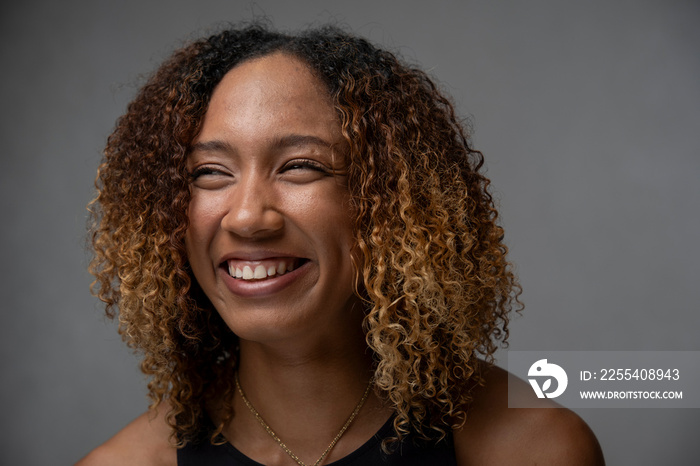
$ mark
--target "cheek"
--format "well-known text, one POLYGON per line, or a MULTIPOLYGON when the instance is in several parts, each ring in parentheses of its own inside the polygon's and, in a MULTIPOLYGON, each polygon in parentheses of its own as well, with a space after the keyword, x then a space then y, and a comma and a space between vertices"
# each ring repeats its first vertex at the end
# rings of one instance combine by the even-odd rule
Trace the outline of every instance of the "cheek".
POLYGON ((186 248, 188 259, 193 265, 206 259, 206 248, 217 229, 219 222, 219 213, 215 210, 216 203, 210 202, 206 197, 193 195, 188 208, 188 217, 189 223, 185 238, 186 248))
POLYGON ((357 214, 351 207, 347 194, 341 197, 341 201, 336 209, 336 219, 335 217, 336 226, 335 230, 338 236, 343 239, 348 249, 354 249, 356 244, 354 231, 357 214))
POLYGON ((319 228, 322 229, 326 244, 333 250, 334 261, 337 261, 337 266, 341 268, 342 272, 354 275, 356 264, 362 263, 356 261, 357 255, 356 250, 356 243, 354 231, 354 224, 355 218, 345 195, 338 195, 333 202, 329 202, 318 208, 317 212, 322 213, 316 217, 320 223, 319 228))
POLYGON ((345 193, 327 192, 309 198, 309 200, 304 208, 307 225, 314 225, 315 229, 321 232, 328 242, 335 243, 339 246, 345 249, 350 249, 354 243, 354 236, 353 231, 354 221, 354 217, 349 206, 349 202, 345 193))

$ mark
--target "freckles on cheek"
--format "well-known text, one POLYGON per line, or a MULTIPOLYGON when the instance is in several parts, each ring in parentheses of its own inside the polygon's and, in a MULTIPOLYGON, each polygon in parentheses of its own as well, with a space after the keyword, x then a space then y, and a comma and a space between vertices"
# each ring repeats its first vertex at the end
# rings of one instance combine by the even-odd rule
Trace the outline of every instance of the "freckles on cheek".
POLYGON ((193 196, 190 202, 188 209, 189 229, 196 231, 200 231, 215 223, 217 218, 219 217, 222 203, 220 199, 214 196, 193 196))
POLYGON ((188 227, 185 236, 185 243, 188 260, 192 263, 197 261, 203 253, 206 246, 209 242, 216 229, 216 213, 208 202, 200 196, 193 196, 188 207, 187 215, 188 217, 188 227))

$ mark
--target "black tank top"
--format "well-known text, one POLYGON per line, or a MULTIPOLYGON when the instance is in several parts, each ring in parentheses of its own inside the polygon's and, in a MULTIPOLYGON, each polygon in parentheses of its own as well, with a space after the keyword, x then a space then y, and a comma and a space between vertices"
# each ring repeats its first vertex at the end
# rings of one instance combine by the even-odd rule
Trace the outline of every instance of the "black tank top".
MULTIPOLYGON (((417 443, 409 436, 405 437, 394 453, 387 455, 381 449, 382 440, 394 434, 392 422, 394 418, 390 418, 376 434, 356 450, 343 458, 327 465, 328 466, 423 466, 427 465, 456 466, 456 461, 453 440, 451 433, 439 443, 422 441, 417 443)), ((264 466, 244 455, 232 445, 227 442, 221 445, 212 445, 210 441, 205 441, 197 445, 189 443, 183 448, 177 451, 178 466, 264 466)))

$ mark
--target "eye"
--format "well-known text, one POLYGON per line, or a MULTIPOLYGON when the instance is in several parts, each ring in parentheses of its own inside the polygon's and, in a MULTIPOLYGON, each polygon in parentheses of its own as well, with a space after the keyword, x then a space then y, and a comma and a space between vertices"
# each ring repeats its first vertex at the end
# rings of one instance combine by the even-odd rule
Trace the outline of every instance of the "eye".
POLYGON ((330 174, 331 172, 330 168, 314 160, 310 159, 295 159, 286 163, 282 168, 282 172, 285 172, 299 170, 309 170, 314 171, 325 174, 330 174))
POLYGON ((196 167, 192 172, 189 173, 189 178, 192 182, 202 176, 214 174, 218 173, 219 171, 212 167, 206 166, 196 167))
POLYGON ((293 159, 284 164, 280 170, 282 178, 290 182, 301 184, 308 183, 332 176, 333 172, 331 168, 315 160, 309 159, 293 159))
POLYGON ((229 178, 229 174, 215 166, 209 165, 202 165, 192 170, 188 175, 190 183, 199 188, 210 189, 215 189, 223 186, 229 178))

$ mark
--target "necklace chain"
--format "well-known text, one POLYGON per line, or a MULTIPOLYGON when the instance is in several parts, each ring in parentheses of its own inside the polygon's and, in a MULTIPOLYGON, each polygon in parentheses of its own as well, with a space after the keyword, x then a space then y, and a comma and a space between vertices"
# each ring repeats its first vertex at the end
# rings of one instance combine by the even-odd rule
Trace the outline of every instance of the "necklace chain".
MULTIPOLYGON (((266 431, 291 458, 301 466, 306 466, 306 464, 294 454, 276 434, 252 405, 244 393, 239 382, 238 373, 236 372, 235 377, 235 381, 237 389, 242 399, 251 412, 266 431)), ((369 394, 372 383, 371 379, 362 397, 349 417, 341 429, 313 466, 318 466, 327 456, 351 424, 364 404, 369 394)))

